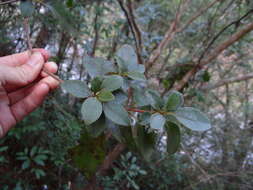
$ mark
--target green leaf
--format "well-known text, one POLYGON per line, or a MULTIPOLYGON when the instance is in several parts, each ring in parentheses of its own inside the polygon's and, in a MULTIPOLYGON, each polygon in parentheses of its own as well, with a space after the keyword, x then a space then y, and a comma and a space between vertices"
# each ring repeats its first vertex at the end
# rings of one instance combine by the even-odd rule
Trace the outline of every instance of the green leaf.
POLYGON ((123 138, 120 130, 120 126, 117 125, 108 119, 106 119, 106 125, 107 129, 111 132, 112 136, 118 141, 122 143, 123 142, 123 138))
POLYGON ((113 91, 117 90, 118 89, 123 85, 123 78, 121 76, 111 75, 113 76, 109 76, 104 79, 101 86, 102 88, 112 92, 113 91))
POLYGON ((106 140, 104 135, 102 135, 96 138, 92 137, 84 130, 83 131, 79 140, 79 144, 69 150, 70 156, 73 162, 73 165, 81 171, 85 176, 85 177, 90 179, 96 172, 98 167, 101 165, 105 158, 107 150, 106 147, 106 140))
POLYGON ((144 65, 142 65, 138 64, 137 56, 134 49, 129 45, 124 45, 117 51, 116 56, 117 62, 121 71, 132 71, 137 72, 144 73, 145 69, 144 65))
POLYGON ((153 90, 150 90, 149 88, 147 96, 151 105, 154 109, 161 110, 162 110, 162 109, 164 105, 165 104, 163 99, 162 99, 157 91, 153 90))
POLYGON ((3 152, 7 150, 8 148, 8 146, 2 146, 4 147, 0 147, 0 152, 3 152))
POLYGON ((87 56, 86 57, 84 63, 84 65, 89 75, 93 78, 97 76, 103 76, 108 73, 115 72, 116 72, 115 65, 113 63, 102 58, 94 58, 87 56))
POLYGON ((166 124, 167 138, 167 150, 168 154, 174 154, 178 149, 180 145, 180 128, 176 124, 171 122, 167 122, 166 124))
POLYGON ((104 104, 104 112, 107 118, 113 122, 119 125, 128 126, 130 125, 130 120, 127 111, 121 105, 114 102, 109 102, 104 104))
POLYGON ((85 82, 78 80, 68 80, 64 81, 61 85, 61 87, 69 93, 76 97, 81 98, 85 98, 91 95, 91 93, 89 89, 87 84, 85 82))
POLYGON ((150 100, 146 91, 144 90, 146 89, 140 88, 133 88, 133 99, 136 105, 136 106, 140 107, 150 105, 150 100))
POLYGON ((60 0, 55 0, 53 1, 47 1, 47 2, 43 4, 49 9, 52 14, 57 20, 63 30, 68 32, 68 34, 72 34, 72 36, 77 36, 79 33, 75 27, 77 21, 69 9, 67 9, 63 2, 60 0))
POLYGON ((150 120, 150 125, 151 129, 162 131, 163 131, 163 127, 165 123, 166 120, 164 116, 158 113, 154 113, 156 114, 152 114, 150 120))
POLYGON ((40 169, 35 169, 33 170, 35 174, 37 179, 39 179, 47 174, 42 170, 40 169))
POLYGON ((146 81, 145 75, 143 73, 132 71, 133 72, 129 72, 123 73, 126 75, 130 78, 134 80, 142 81, 146 81))
POLYGON ((211 127, 211 125, 209 119, 201 112, 198 109, 189 107, 182 107, 184 108, 180 108, 175 112, 175 116, 179 122, 183 124, 186 127, 192 130, 200 131, 204 131, 210 129, 211 127))
POLYGON ((45 164, 44 160, 40 158, 37 156, 33 159, 35 163, 41 166, 44 166, 45 164))
POLYGON ((97 137, 99 137, 105 130, 106 128, 105 117, 103 113, 100 118, 96 121, 90 125, 86 127, 88 134, 89 132, 89 135, 96 138, 97 137))
POLYGON ((98 120, 100 116, 102 113, 102 106, 101 102, 98 101, 97 98, 93 97, 89 97, 91 98, 86 99, 82 105, 81 110, 82 116, 84 120, 86 125, 89 125, 93 123, 97 120, 98 120))
POLYGON ((28 1, 21 1, 20 3, 20 7, 21 15, 24 17, 31 17, 33 15, 34 11, 34 7, 31 1, 27 0, 28 1))
POLYGON ((98 100, 104 102, 108 102, 114 100, 115 97, 114 96, 110 91, 106 90, 101 90, 98 94, 97 96, 98 100))
POLYGON ((172 91, 169 93, 165 107, 165 110, 168 111, 175 111, 180 107, 183 105, 184 101, 183 95, 182 94, 178 92, 173 90, 174 91, 172 91))
POLYGON ((101 90, 102 80, 100 77, 95 77, 91 82, 91 90, 96 93, 97 92, 101 90))
POLYGON ((73 6, 73 0, 67 0, 66 4, 68 8, 72 8, 73 6))
POLYGON ((22 170, 24 170, 30 167, 30 160, 25 160, 22 165, 22 170))
POLYGON ((156 143, 156 134, 153 132, 148 132, 144 126, 137 126, 137 133, 138 135, 136 139, 136 143, 139 150, 143 156, 145 160, 149 161, 151 157, 153 152, 154 152, 156 143))

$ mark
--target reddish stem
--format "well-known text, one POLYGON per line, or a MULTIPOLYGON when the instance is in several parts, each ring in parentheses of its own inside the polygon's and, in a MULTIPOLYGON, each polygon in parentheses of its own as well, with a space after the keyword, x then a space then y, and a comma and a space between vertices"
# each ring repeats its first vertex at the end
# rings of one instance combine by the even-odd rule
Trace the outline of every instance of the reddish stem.
POLYGON ((152 111, 146 110, 142 110, 134 108, 126 108, 127 111, 137 112, 140 113, 144 113, 149 112, 149 113, 152 111))

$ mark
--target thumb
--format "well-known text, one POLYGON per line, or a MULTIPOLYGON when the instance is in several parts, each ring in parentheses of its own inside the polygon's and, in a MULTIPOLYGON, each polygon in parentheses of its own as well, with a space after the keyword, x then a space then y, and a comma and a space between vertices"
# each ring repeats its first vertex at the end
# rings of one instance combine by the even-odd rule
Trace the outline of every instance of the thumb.
POLYGON ((24 86, 32 82, 37 78, 40 73, 42 68, 43 68, 44 62, 45 62, 42 54, 38 52, 36 52, 32 54, 30 58, 26 63, 21 65, 17 67, 13 67, 9 68, 9 72, 7 74, 6 72, 5 79, 6 83, 17 85, 24 86))

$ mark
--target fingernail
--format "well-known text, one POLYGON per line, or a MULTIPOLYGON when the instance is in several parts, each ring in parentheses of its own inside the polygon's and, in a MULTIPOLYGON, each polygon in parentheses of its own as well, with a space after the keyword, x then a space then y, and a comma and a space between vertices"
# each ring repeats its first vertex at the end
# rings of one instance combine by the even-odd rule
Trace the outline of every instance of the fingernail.
POLYGON ((33 67, 37 65, 40 61, 43 61, 43 57, 41 53, 39 52, 34 52, 31 56, 27 63, 28 64, 32 66, 33 67))

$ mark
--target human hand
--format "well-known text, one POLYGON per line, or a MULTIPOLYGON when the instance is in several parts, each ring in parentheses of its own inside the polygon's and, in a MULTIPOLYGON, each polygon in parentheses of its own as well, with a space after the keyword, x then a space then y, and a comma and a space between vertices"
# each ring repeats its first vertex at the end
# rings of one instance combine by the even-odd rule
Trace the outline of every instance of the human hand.
POLYGON ((52 73, 55 73, 57 70, 57 65, 53 62, 47 62, 49 57, 49 53, 45 50, 41 49, 33 49, 33 53, 32 55, 27 51, 22 53, 10 55, 11 56, 0 57, 0 138, 4 136, 10 128, 39 106, 43 101, 45 97, 51 90, 59 86, 59 82, 42 71, 43 68, 52 73))

